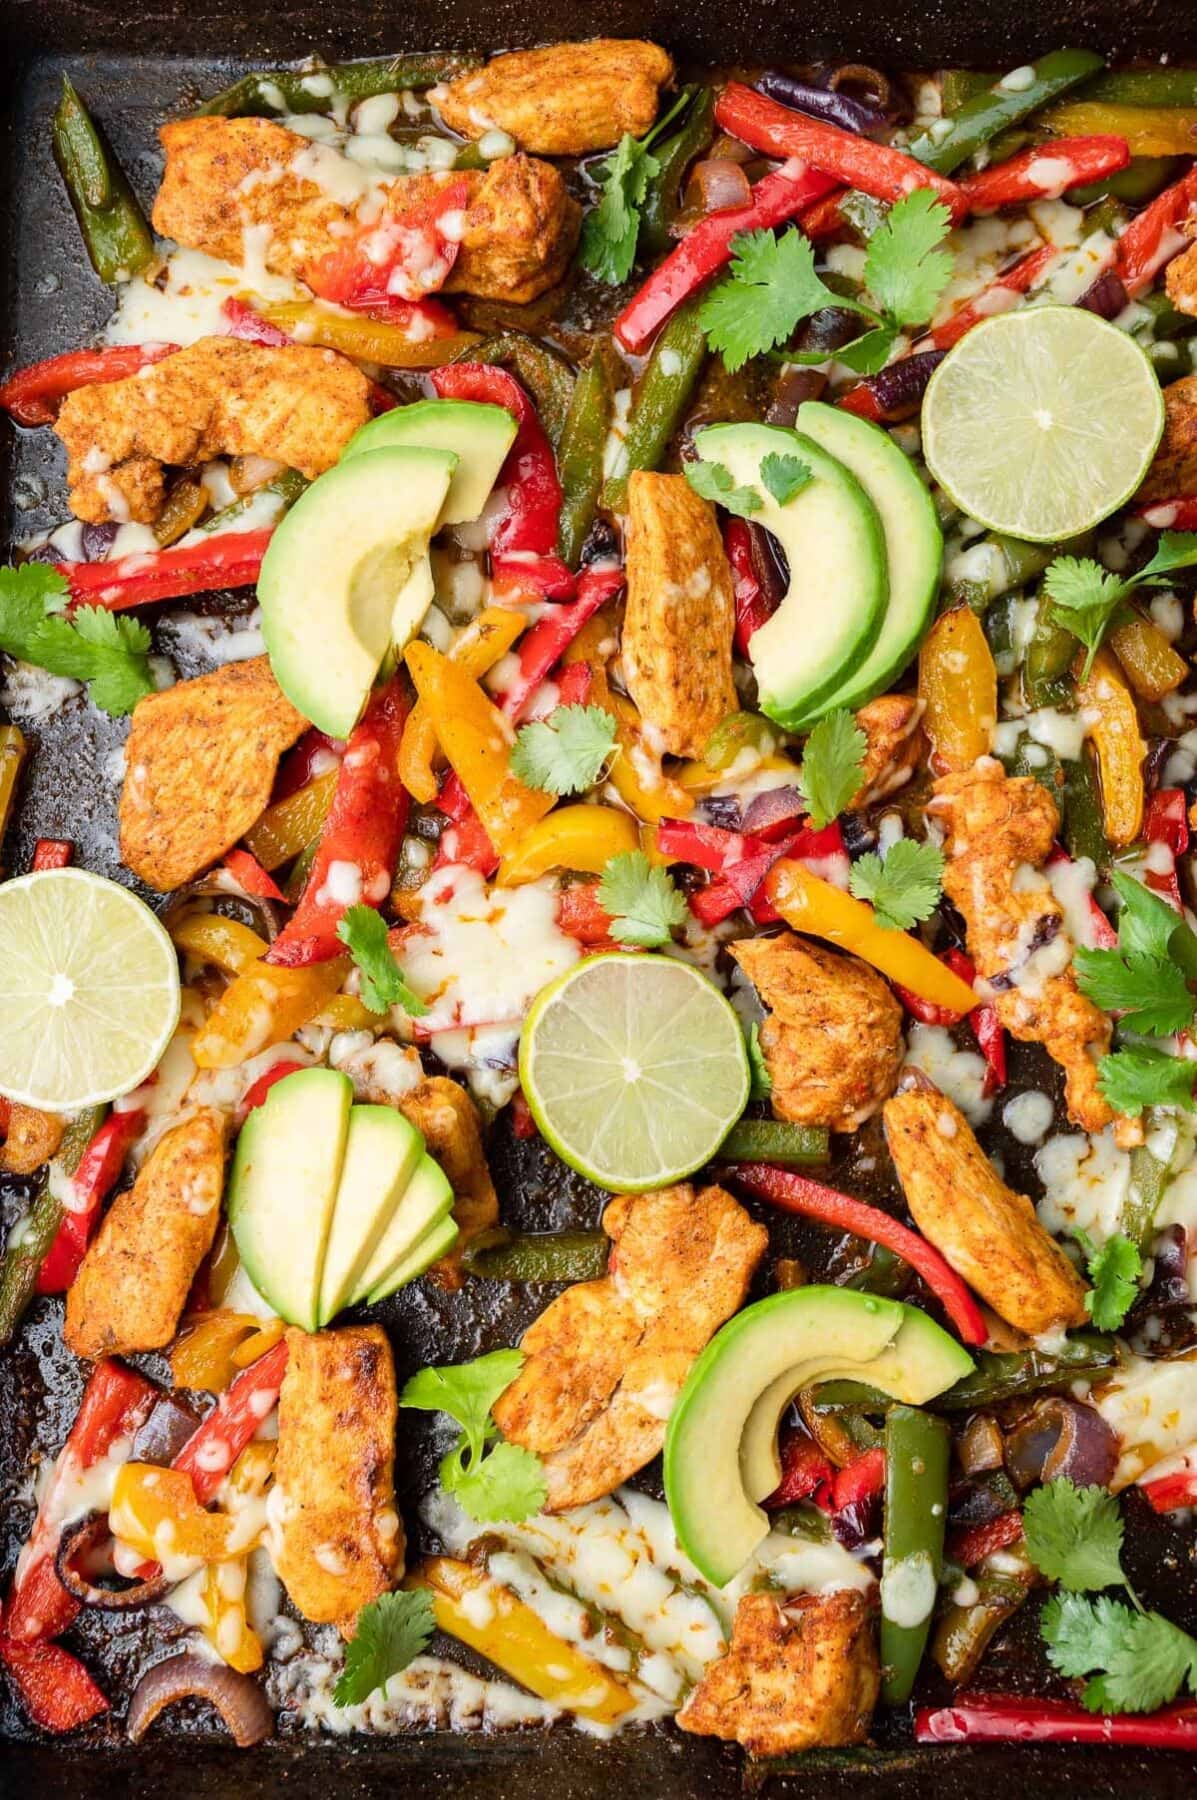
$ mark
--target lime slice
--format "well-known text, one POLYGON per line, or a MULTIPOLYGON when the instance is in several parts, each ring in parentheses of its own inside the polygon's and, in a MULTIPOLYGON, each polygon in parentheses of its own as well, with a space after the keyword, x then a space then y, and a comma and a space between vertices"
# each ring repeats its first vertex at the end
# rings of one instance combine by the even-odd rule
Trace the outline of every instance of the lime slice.
POLYGON ((930 473, 960 509, 990 529, 1028 541, 1047 542, 1074 537, 1112 514, 1135 493, 1147 472, 1164 428, 1164 404, 1158 381, 1145 352, 1126 334, 1087 310, 1040 305, 995 316, 963 336, 931 377, 922 408, 922 448, 930 473))
POLYGON ((140 1084, 156 1066, 177 1024, 181 1005, 178 960, 171 939, 152 911, 126 888, 83 869, 41 871, 0 884, 0 1095, 50 1111, 67 1111, 119 1097, 140 1084))
POLYGON ((689 964, 663 956, 612 952, 577 964, 539 994, 527 1018, 521 1039, 520 1076, 525 1096, 543 1136, 565 1163, 602 1187, 621 1193, 663 1187, 695 1171, 711 1158, 748 1101, 749 1071, 742 1031, 732 1008, 707 978, 689 964))

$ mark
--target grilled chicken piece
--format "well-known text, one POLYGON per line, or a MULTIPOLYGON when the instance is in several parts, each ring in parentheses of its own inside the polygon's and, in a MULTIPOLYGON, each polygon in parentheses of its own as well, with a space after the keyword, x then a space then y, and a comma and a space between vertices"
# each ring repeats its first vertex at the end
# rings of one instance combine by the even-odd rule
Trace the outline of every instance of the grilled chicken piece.
MULTIPOLYGON (((1197 242, 1186 251, 1169 262, 1165 272, 1165 287, 1168 298, 1177 310, 1190 316, 1197 316, 1197 242)), ((1185 234, 1192 237, 1192 230, 1185 234)))
POLYGON ((3 1145, 0 1151, 0 1169, 7 1173, 22 1175, 32 1174, 56 1154, 65 1131, 66 1121, 60 1115, 44 1112, 19 1102, 11 1102, 3 1145))
POLYGON ((87 1253, 67 1297, 64 1339, 75 1355, 88 1360, 162 1348, 173 1339, 196 1272, 212 1244, 220 1214, 225 1162, 225 1119, 216 1110, 201 1109, 165 1134, 148 1157, 132 1189, 117 1195, 87 1253))
POLYGON ((867 739, 860 786, 848 804, 848 810, 858 810, 887 798, 909 782, 920 763, 926 748, 926 738, 919 725, 924 704, 913 694, 893 694, 878 697, 857 711, 855 720, 867 739))
POLYGON ((923 1080, 889 1099, 883 1113, 887 1143, 911 1213, 923 1234, 938 1248, 955 1271, 1009 1324, 1031 1336, 1086 1322, 1085 1287, 1060 1246, 1041 1225, 1030 1200, 1006 1186, 979 1145, 965 1117, 951 1101, 923 1080))
POLYGON ((676 1715, 676 1724, 686 1732, 739 1742, 753 1755, 765 1757, 812 1749, 864 1743, 881 1684, 870 1601, 858 1590, 839 1590, 824 1594, 797 1594, 786 1599, 765 1592, 744 1595, 737 1608, 730 1647, 706 1672, 676 1715))
POLYGON ((656 119, 660 89, 673 78, 673 61, 661 47, 644 40, 600 38, 514 52, 496 57, 481 71, 467 74, 429 94, 446 124, 467 138, 477 139, 496 127, 509 133, 523 148, 549 155, 570 156, 615 146, 625 132, 639 138, 656 119))
MULTIPOLYGON (((947 824, 945 892, 966 920, 968 949, 981 979, 989 983, 1000 1022, 1020 1041, 1041 1043, 1064 1071, 1069 1118, 1089 1132, 1100 1132, 1115 1117, 1097 1084, 1097 1062, 1110 1048, 1112 1029, 1109 1017, 1079 992, 1072 965, 1072 942, 1065 929, 1063 911, 1038 870, 1050 853, 1059 825, 1059 813, 1048 791, 1032 777, 1008 777, 996 759, 982 758, 973 768, 938 779, 930 809, 947 824)), ((1119 1122, 1120 1140, 1138 1141, 1140 1129, 1130 1120, 1119 1122)))
POLYGON ((264 656, 227 666, 143 698, 135 708, 126 750, 126 773, 119 806, 120 851, 123 862, 150 886, 165 892, 183 885, 219 859, 253 824, 269 801, 280 756, 306 730, 306 721, 281 693, 264 656))
POLYGON ((405 1541, 393 1488, 393 1455, 397 1408, 396 1380, 389 1342, 380 1326, 365 1326, 306 1333, 294 1327, 287 1332, 288 1362, 279 1400, 278 1446, 270 1510, 275 1568, 292 1602, 305 1617, 317 1623, 335 1623, 344 1637, 352 1637, 359 1609, 393 1587, 403 1571, 405 1541))
MULTIPOLYGON (((1191 492, 1197 484, 1197 375, 1190 375, 1166 385, 1163 391, 1165 410, 1165 425, 1163 435, 1147 476, 1136 497, 1140 503, 1170 499, 1191 492)), ((1186 263, 1194 253, 1190 250, 1181 261, 1186 263)), ((1170 295, 1172 290, 1171 270, 1168 281, 1170 295)), ((1194 310, 1192 304, 1180 310, 1194 310)))
POLYGON ((636 471, 629 478, 626 541, 627 598, 621 648, 623 673, 630 693, 659 750, 687 757, 699 757, 716 725, 739 706, 732 670, 734 603, 730 571, 712 506, 695 493, 683 476, 636 471))
POLYGON ((550 1513, 588 1502, 610 1493, 660 1451, 671 1406, 700 1350, 744 1300, 753 1273, 767 1245, 767 1234, 722 1188, 681 1185, 656 1192, 615 1197, 606 1208, 602 1225, 615 1246, 605 1278, 572 1286, 551 1303, 523 1336, 526 1365, 492 1410, 504 1437, 536 1452, 544 1459, 550 1513))
POLYGON ((459 255, 449 289, 524 304, 560 280, 576 243, 581 214, 555 167, 521 155, 498 160, 486 171, 401 177, 388 183, 372 176, 327 144, 315 143, 269 120, 202 118, 171 122, 159 132, 167 156, 164 176, 153 210, 153 224, 162 235, 230 263, 242 262, 248 241, 274 273, 300 279, 353 235, 376 228, 386 209, 418 205, 430 187, 450 179, 461 185, 468 197, 459 255))
POLYGON ((882 977, 857 957, 836 954, 789 931, 778 936, 753 938, 732 943, 729 950, 754 985, 770 1014, 760 1028, 760 1044, 772 1082, 771 1106, 779 1119, 851 1132, 878 1110, 895 1086, 903 1056, 902 1009, 882 977))
POLYGON ((469 1094, 456 1082, 446 1076, 425 1077, 418 1086, 398 1099, 399 1111, 423 1133, 429 1152, 443 1169, 455 1194, 453 1214, 460 1235, 451 1253, 433 1266, 429 1276, 448 1291, 462 1287, 461 1252, 471 1240, 498 1223, 498 1202, 485 1155, 478 1112, 469 1094))
POLYGON ((333 352, 300 346, 272 347, 219 337, 202 339, 127 379, 79 388, 64 400, 54 427, 67 450, 71 508, 78 518, 97 523, 115 519, 152 523, 161 511, 165 492, 165 466, 192 466, 218 455, 260 455, 314 478, 333 465, 351 436, 370 416, 369 383, 350 361, 333 352))

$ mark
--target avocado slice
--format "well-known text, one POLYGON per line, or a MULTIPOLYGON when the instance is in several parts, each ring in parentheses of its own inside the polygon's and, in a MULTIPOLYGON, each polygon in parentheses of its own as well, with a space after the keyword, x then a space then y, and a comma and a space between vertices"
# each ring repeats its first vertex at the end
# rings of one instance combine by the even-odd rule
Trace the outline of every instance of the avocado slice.
POLYGON ((255 1287, 282 1318, 309 1331, 317 1330, 322 1271, 345 1151, 353 1089, 347 1076, 326 1068, 310 1068, 289 1075, 272 1087, 265 1102, 250 1114, 238 1137, 229 1186, 228 1219, 242 1263, 255 1287))
POLYGON ((418 446, 454 452, 459 459, 441 515, 441 525, 472 521, 480 516, 518 431, 516 419, 504 408, 493 404, 443 399, 429 399, 391 408, 359 428, 342 453, 341 461, 360 454, 386 448, 418 446))
POLYGON ((394 1106, 354 1105, 350 1112, 344 1156, 322 1274, 319 1311, 320 1325, 326 1325, 346 1304, 424 1154, 424 1137, 394 1106))
POLYGON ((695 1363, 669 1418, 664 1455, 666 1497, 680 1544, 695 1566, 716 1585, 723 1587, 737 1574, 769 1531, 768 1518, 756 1503, 777 1484, 777 1466, 772 1445, 781 1411, 797 1389, 825 1379, 840 1379, 848 1369, 884 1392, 896 1386, 925 1400, 946 1388, 973 1365, 965 1352, 927 1319, 928 1333, 915 1324, 906 1340, 901 1337, 916 1310, 896 1302, 838 1287, 813 1286, 774 1295, 743 1310, 718 1332, 695 1363))
POLYGON ((417 1262, 413 1255, 431 1228, 449 1220, 453 1202, 453 1190, 443 1170, 426 1152, 421 1158, 401 1199, 357 1280, 352 1297, 355 1302, 367 1298, 374 1303, 416 1276, 442 1251, 436 1250, 423 1262, 417 1262))
POLYGON ((825 701, 867 658, 880 632, 888 587, 885 537, 877 509, 856 476, 811 438, 785 428, 741 423, 709 427, 696 435, 695 446, 702 460, 727 468, 735 486, 753 489, 761 503, 751 517, 779 540, 791 571, 788 588, 774 616, 753 635, 749 648, 763 712, 787 729, 818 715, 825 701), (761 477, 761 463, 769 455, 800 459, 813 477, 783 506, 770 494, 761 477))
POLYGON ((428 543, 439 522, 459 458, 452 451, 408 446, 370 451, 342 461, 312 483, 278 525, 266 550, 258 580, 264 635, 273 671, 286 696, 314 724, 335 738, 346 738, 359 717, 380 668, 393 643, 400 647, 417 631, 432 596, 431 578, 426 577, 428 543))
POLYGON ((456 1242, 459 1234, 457 1225, 450 1215, 444 1215, 427 1228, 400 1262, 394 1265, 382 1283, 369 1296, 370 1303, 375 1303, 414 1280, 435 1262, 448 1253, 456 1242))
MULTIPOLYGON (((943 537, 931 495, 907 456, 882 427, 822 402, 808 401, 799 408, 796 428, 850 470, 870 497, 881 520, 887 547, 888 599, 878 637, 866 657, 841 686, 819 705, 820 714, 838 707, 856 708, 887 689, 914 656, 938 594, 943 556, 943 537)), ((798 727, 814 722, 813 716, 795 722, 798 727)))

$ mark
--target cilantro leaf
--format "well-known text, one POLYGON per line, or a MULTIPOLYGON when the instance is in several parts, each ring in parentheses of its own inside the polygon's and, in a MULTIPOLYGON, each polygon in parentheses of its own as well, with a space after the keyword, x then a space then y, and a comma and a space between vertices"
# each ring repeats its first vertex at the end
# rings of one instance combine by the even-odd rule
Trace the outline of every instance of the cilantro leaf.
POLYGON ((518 1521, 540 1511, 547 1493, 542 1464, 532 1452, 504 1443, 490 1414, 491 1406, 518 1375, 525 1359, 518 1349, 501 1349, 464 1364, 426 1368, 408 1381, 399 1399, 400 1406, 448 1413, 462 1428, 462 1436, 440 1463, 441 1486, 456 1497, 464 1510, 479 1522, 518 1521))
POLYGON ((574 704, 556 707, 547 719, 530 723, 518 730, 511 754, 511 771, 528 787, 560 795, 587 790, 598 780, 616 744, 616 723, 609 711, 597 706, 574 704))
POLYGON ((389 945, 387 925, 379 913, 362 902, 348 908, 336 925, 337 936, 347 947, 360 974, 359 998, 370 1011, 381 1014, 397 1003, 411 1017, 427 1014, 428 1006, 408 985, 389 945))
POLYGON ((1122 1233, 1115 1233, 1100 1249, 1096 1248, 1086 1233, 1076 1228, 1074 1234, 1086 1255, 1088 1272, 1092 1287, 1085 1297, 1086 1308, 1096 1328, 1102 1331, 1116 1331, 1122 1324, 1137 1295, 1143 1267, 1142 1258, 1137 1245, 1122 1233))
POLYGON ((670 940, 672 928, 682 925, 688 916, 686 901, 665 868, 651 865, 644 852, 635 850, 620 853, 609 860, 599 883, 597 897, 600 904, 612 917, 611 936, 620 942, 652 949, 670 940))
POLYGON ((1074 964, 1079 990, 1103 1010, 1123 1012, 1125 1026, 1148 1036, 1165 1036, 1185 1030, 1193 1020, 1195 1003, 1181 967, 1160 957, 1138 953, 1124 954, 1121 949, 1092 949, 1079 945, 1074 952, 1074 964))
POLYGON ((34 660, 31 650, 33 637, 49 613, 60 611, 69 593, 68 581, 54 568, 42 563, 28 562, 19 566, 0 568, 0 649, 18 659, 30 662, 34 660))
POLYGON ((1088 679, 1095 655, 1111 625, 1127 613, 1126 601, 1132 586, 1091 559, 1065 556, 1056 558, 1049 566, 1044 577, 1044 592, 1051 603, 1047 613, 1051 621, 1061 626, 1078 639, 1088 651, 1081 678, 1088 679))
POLYGON ((1027 1552, 1039 1570, 1072 1591, 1098 1590, 1126 1584, 1120 1561, 1123 1539, 1123 1522, 1117 1501, 1103 1486, 1079 1487, 1062 1477, 1035 1490, 1024 1503, 1023 1522, 1027 1552))
POLYGON ((523 1366, 524 1356, 517 1348, 498 1349, 464 1364, 425 1368, 409 1379, 400 1395, 399 1406, 427 1411, 442 1411, 450 1415, 475 1442, 480 1442, 491 1422, 489 1416, 492 1405, 517 1377, 523 1366))
POLYGON ((625 133, 611 158, 602 166, 601 197, 597 205, 587 213, 582 228, 580 258, 583 267, 600 280, 615 286, 627 280, 634 263, 640 224, 640 209, 647 195, 649 184, 660 172, 660 164, 643 143, 625 133))
POLYGON ((760 1042, 760 1023, 754 1020, 750 1025, 746 1041, 751 1080, 749 1099, 754 1101, 768 1099, 772 1093, 773 1083, 760 1042))
POLYGON ((1163 532, 1156 551, 1148 564, 1132 579, 1137 583, 1147 583, 1157 586, 1157 579, 1173 571, 1197 565, 1197 533, 1183 533, 1163 532))
POLYGON ((812 480, 812 472, 807 464, 798 457, 770 452, 763 457, 760 466, 760 477, 763 485, 779 506, 785 506, 812 480))
POLYGON ((905 930, 917 922, 930 916, 939 900, 944 866, 943 854, 936 845, 903 838, 894 843, 883 861, 876 853, 868 853, 854 862, 849 889, 856 898, 873 902, 875 923, 883 928, 905 930))
POLYGON ((478 1522, 518 1521, 534 1515, 543 1507, 547 1492, 543 1464, 534 1453, 513 1443, 495 1441, 484 1457, 463 1464, 457 1451, 443 1461, 440 1473, 442 1484, 457 1500, 467 1514, 478 1522))
POLYGON ((1121 1637, 1135 1615, 1128 1605, 1104 1595, 1093 1600, 1076 1593, 1060 1592, 1053 1595, 1044 1606, 1040 1622, 1049 1660, 1058 1671, 1069 1678, 1082 1678, 1108 1665, 1117 1654, 1121 1637))
POLYGON ((373 1692, 385 1686, 390 1677, 408 1666, 424 1650, 436 1627, 431 1592, 418 1590, 386 1592, 360 1610, 354 1637, 346 1644, 344 1665, 332 1696, 338 1708, 362 1703, 373 1692))
POLYGON ((116 717, 130 712, 139 700, 155 689, 149 666, 150 636, 142 622, 96 606, 79 607, 69 620, 62 612, 70 589, 56 569, 29 562, 17 568, 0 569, 0 650, 55 674, 90 683, 92 700, 102 710, 116 717))
MULTIPOLYGON (((831 353, 835 360, 863 376, 875 375, 888 363, 898 334, 894 328, 884 325, 873 329, 831 353)), ((823 355, 809 359, 813 361, 826 361, 827 357, 823 355)))
POLYGON ((1111 882, 1122 904, 1118 917, 1118 940, 1121 951, 1159 957, 1169 956, 1171 940, 1181 921, 1176 911, 1164 900, 1140 882, 1119 869, 1111 872, 1111 882))
POLYGON ((729 470, 722 464, 703 461, 693 461, 685 464, 684 473, 691 488, 702 497, 741 517, 749 517, 762 509, 761 497, 754 489, 743 486, 737 487, 729 470))
POLYGON ((1117 1113, 1135 1117, 1147 1106, 1174 1106, 1191 1111, 1195 1109, 1194 1086, 1197 1081, 1197 1066, 1189 1060, 1146 1045, 1133 1045, 1103 1056, 1098 1064, 1098 1085, 1103 1095, 1117 1113))
POLYGON ((953 257, 940 247, 951 229, 951 213, 929 188, 917 189, 896 203, 869 238, 863 281, 869 294, 896 325, 924 324, 931 316, 953 269, 953 257))
POLYGON ((1089 1710, 1114 1713, 1154 1711, 1174 1700, 1184 1687, 1197 1688, 1197 1640, 1156 1612, 1141 1612, 1104 1596, 1092 1601, 1074 1594, 1055 1595, 1042 1610, 1041 1628, 1050 1662, 1062 1673, 1074 1679, 1098 1673, 1087 1685, 1082 1698, 1089 1710))
POLYGON ((819 720, 807 739, 799 780, 813 827, 822 829, 841 813, 860 786, 867 743, 866 736, 847 709, 839 707, 819 720))
POLYGON ((732 257, 729 272, 710 290, 700 309, 699 321, 713 350, 719 351, 728 370, 734 372, 753 357, 766 353, 788 340, 801 320, 826 306, 851 306, 862 311, 858 304, 832 292, 815 272, 813 246, 802 232, 794 228, 777 237, 768 229, 736 234, 731 241, 732 257))

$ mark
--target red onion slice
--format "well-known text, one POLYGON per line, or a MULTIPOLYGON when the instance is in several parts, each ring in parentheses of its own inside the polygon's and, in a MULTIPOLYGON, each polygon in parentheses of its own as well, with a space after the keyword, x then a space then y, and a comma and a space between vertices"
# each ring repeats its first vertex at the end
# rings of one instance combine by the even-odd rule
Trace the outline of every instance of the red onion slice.
POLYGON ((239 1748, 250 1748, 273 1734, 275 1718, 260 1686, 249 1676, 219 1663, 211 1663, 192 1652, 184 1652, 157 1663, 142 1676, 131 1699, 127 1721, 127 1733, 132 1742, 139 1743, 162 1710, 184 1698, 198 1698, 212 1704, 239 1748))

